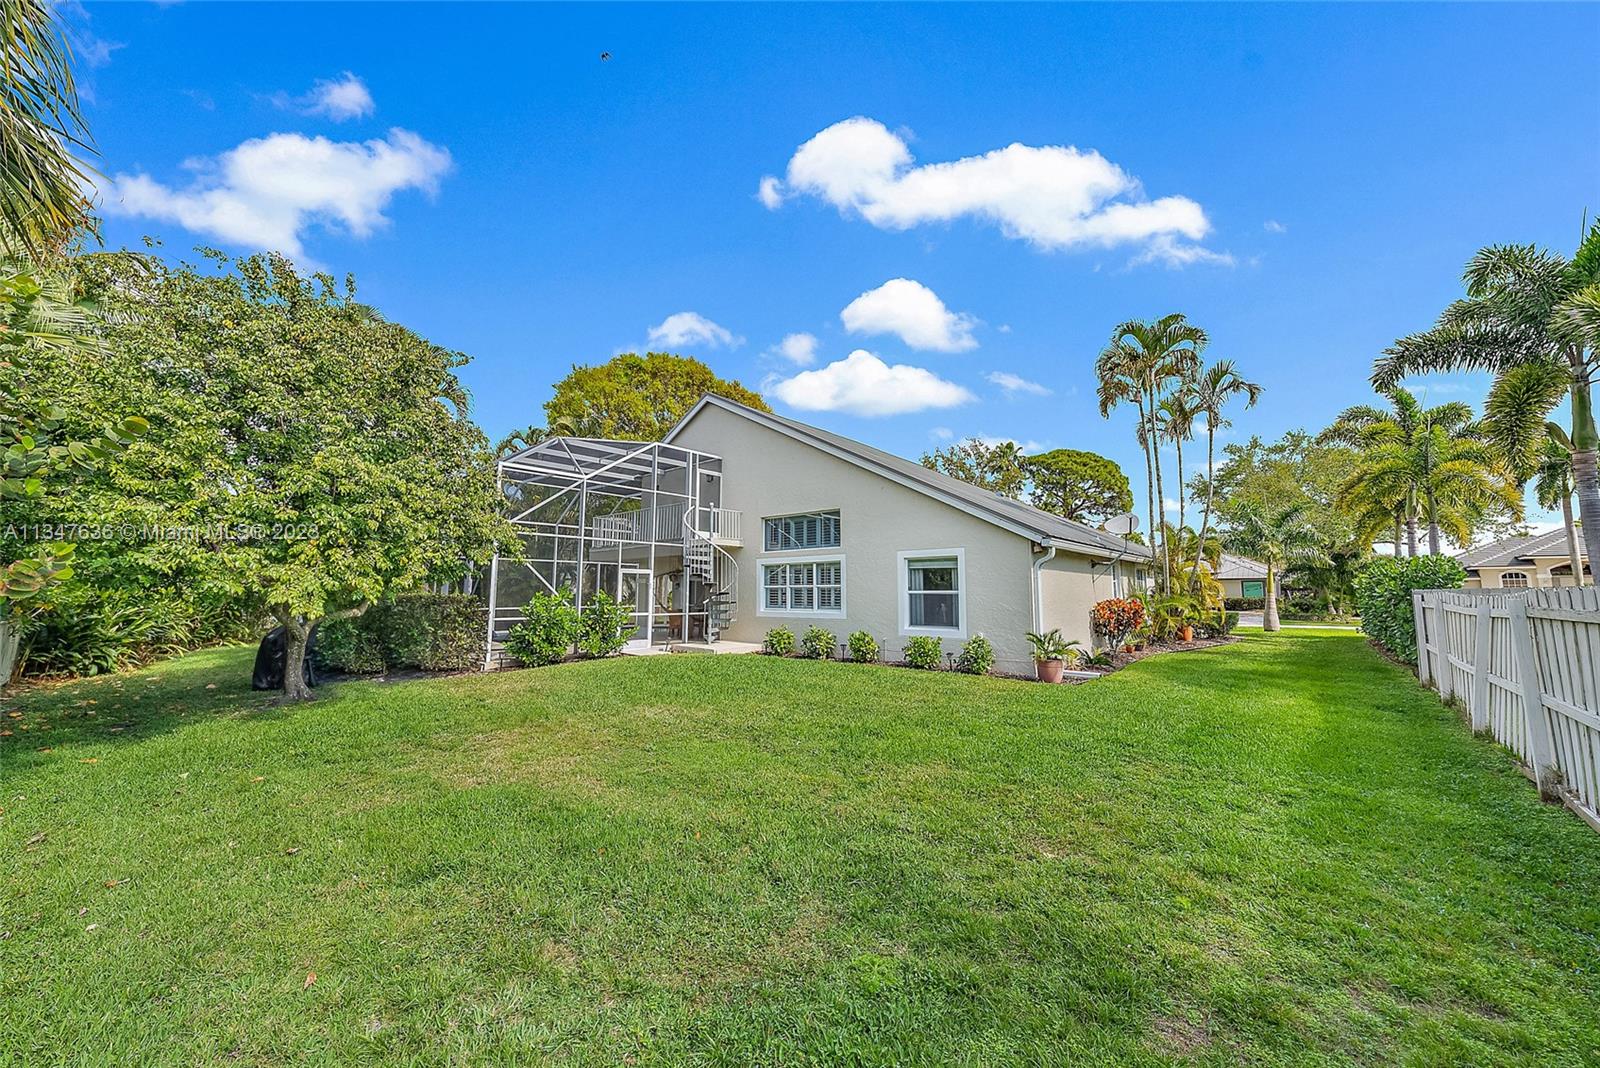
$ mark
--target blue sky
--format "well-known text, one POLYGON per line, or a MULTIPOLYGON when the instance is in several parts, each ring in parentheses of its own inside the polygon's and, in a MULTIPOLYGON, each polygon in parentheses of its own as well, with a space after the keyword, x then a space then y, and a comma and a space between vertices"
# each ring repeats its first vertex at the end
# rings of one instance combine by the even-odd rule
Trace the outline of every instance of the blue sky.
MULTIPOLYGON (((155 234, 175 256, 200 243, 240 253, 269 243, 359 282, 364 298, 436 342, 467 352, 476 417, 492 437, 540 418, 551 384, 569 368, 660 341, 766 392, 778 410, 907 455, 967 434, 1102 451, 1143 482, 1129 414, 1102 421, 1094 405, 1093 360, 1117 321, 1181 311, 1212 333, 1211 357, 1229 357, 1267 390, 1257 410, 1236 415, 1235 437, 1323 425, 1343 406, 1367 401, 1370 361, 1397 335, 1425 327, 1457 292, 1460 267, 1479 245, 1502 240, 1574 247, 1583 210, 1600 211, 1600 98, 1588 77, 1600 42, 1600 6, 666 6, 268 5, 91 3, 75 17, 92 125, 107 178, 105 241, 115 247, 155 234)), ((1430 398, 1481 400, 1483 382, 1460 374, 1428 383, 1430 398)))

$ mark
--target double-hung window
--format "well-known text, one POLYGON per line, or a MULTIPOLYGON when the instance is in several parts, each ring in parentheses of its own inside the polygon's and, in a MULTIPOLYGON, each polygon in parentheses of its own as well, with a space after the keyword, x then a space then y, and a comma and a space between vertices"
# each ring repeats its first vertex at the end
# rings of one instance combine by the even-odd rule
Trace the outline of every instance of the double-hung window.
POLYGON ((900 552, 901 632, 909 634, 932 634, 963 638, 966 629, 964 552, 959 549, 900 552))
POLYGON ((808 559, 777 563, 765 562, 761 563, 761 613, 781 615, 795 614, 842 615, 844 607, 844 563, 842 559, 808 559))
POLYGON ((840 517, 838 511, 829 511, 768 518, 764 519, 764 550, 778 551, 835 548, 840 546, 840 517))

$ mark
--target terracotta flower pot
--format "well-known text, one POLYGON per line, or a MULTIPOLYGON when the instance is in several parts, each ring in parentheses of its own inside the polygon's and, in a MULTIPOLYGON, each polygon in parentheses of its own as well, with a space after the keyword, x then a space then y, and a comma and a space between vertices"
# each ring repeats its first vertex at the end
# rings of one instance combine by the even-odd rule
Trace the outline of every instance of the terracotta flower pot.
POLYGON ((1037 678, 1041 681, 1051 683, 1060 683, 1063 678, 1065 663, 1061 660, 1035 660, 1037 678))
POLYGON ((1193 641, 1194 633, 1192 625, 1186 624, 1180 628, 1180 636, 1182 641, 1187 642, 1193 641))

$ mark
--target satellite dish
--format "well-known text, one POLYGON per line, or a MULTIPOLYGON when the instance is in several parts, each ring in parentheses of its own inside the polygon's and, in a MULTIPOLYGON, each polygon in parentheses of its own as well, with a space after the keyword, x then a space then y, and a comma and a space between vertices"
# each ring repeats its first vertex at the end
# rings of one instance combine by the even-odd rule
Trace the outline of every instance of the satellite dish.
POLYGON ((1139 521, 1137 516, 1132 513, 1125 513, 1111 518, 1105 522, 1103 529, 1111 533, 1127 536, 1138 529, 1139 521))

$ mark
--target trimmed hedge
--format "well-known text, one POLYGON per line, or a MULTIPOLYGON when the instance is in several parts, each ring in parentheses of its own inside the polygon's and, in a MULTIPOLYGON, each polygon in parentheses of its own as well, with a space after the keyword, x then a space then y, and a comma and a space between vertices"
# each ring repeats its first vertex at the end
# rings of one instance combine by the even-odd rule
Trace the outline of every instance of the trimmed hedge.
POLYGON ((1410 558, 1377 557, 1365 565, 1354 580, 1355 595, 1363 632, 1374 638, 1396 656, 1410 663, 1416 663, 1416 640, 1412 593, 1415 589, 1456 589, 1463 585, 1467 574, 1454 558, 1441 555, 1410 558))
POLYGON ((463 595, 418 593, 401 596, 390 604, 376 605, 359 617, 332 621, 319 628, 319 651, 323 662, 334 669, 359 674, 379 673, 398 668, 428 671, 464 671, 481 667, 484 653, 484 607, 477 598, 463 595))

